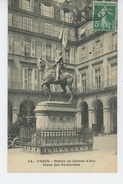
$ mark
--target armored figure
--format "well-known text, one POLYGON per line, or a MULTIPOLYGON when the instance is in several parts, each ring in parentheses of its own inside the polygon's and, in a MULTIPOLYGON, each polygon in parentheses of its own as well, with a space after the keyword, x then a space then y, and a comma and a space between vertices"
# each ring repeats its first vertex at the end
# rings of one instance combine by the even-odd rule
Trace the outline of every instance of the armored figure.
POLYGON ((58 57, 57 57, 54 65, 56 68, 56 78, 54 82, 55 82, 59 81, 59 77, 61 73, 61 71, 64 67, 64 64, 62 56, 62 51, 58 51, 58 57))

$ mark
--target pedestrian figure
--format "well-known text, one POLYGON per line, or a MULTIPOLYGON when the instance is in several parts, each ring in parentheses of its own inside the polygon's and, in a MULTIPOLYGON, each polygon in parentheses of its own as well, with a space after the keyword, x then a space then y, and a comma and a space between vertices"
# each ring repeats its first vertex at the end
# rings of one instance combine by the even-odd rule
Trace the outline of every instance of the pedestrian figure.
POLYGON ((107 19, 107 14, 113 15, 113 13, 109 12, 107 5, 105 4, 101 11, 97 14, 100 19, 101 17, 101 22, 100 27, 104 28, 102 29, 106 28, 110 29, 111 24, 107 19))

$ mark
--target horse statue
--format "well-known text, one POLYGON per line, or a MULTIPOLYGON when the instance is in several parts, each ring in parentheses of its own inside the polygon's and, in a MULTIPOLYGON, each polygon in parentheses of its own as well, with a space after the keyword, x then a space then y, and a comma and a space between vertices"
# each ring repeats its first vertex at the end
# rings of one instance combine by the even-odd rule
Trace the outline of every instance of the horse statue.
POLYGON ((44 72, 43 82, 41 84, 42 89, 45 85, 46 86, 48 93, 49 96, 48 101, 50 101, 52 97, 50 88, 50 84, 59 84, 63 90, 61 94, 63 94, 67 92, 66 87, 67 85, 68 87, 71 95, 69 101, 67 102, 71 102, 73 99, 73 90, 72 86, 74 78, 73 78, 72 74, 71 74, 67 72, 62 70, 59 77, 59 81, 55 82, 56 74, 56 70, 54 66, 55 65, 53 65, 46 60, 47 59, 40 58, 40 61, 38 65, 38 69, 42 71, 43 72, 44 72))

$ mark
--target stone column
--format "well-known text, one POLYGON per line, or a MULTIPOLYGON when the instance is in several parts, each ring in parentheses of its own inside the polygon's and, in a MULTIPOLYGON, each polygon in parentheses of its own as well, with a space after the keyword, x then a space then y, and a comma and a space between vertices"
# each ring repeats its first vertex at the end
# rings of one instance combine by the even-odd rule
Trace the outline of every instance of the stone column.
POLYGON ((81 110, 78 110, 77 113, 77 128, 81 128, 81 110))
POLYGON ((107 108, 103 108, 103 124, 105 128, 105 133, 110 133, 110 110, 107 106, 107 108))
POLYGON ((88 109, 89 123, 89 128, 93 129, 92 128, 92 124, 95 124, 95 118, 94 109, 88 109))
POLYGON ((19 109, 13 109, 13 124, 15 122, 17 118, 17 114, 19 114, 19 109))

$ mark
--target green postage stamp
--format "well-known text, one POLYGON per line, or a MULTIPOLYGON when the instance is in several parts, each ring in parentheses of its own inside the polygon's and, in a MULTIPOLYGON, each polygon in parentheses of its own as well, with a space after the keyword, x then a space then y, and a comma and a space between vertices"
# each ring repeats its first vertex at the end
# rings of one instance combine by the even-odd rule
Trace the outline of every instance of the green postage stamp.
POLYGON ((111 2, 94 2, 93 9, 94 20, 93 23, 93 28, 94 30, 115 31, 116 27, 116 7, 117 3, 111 2))

